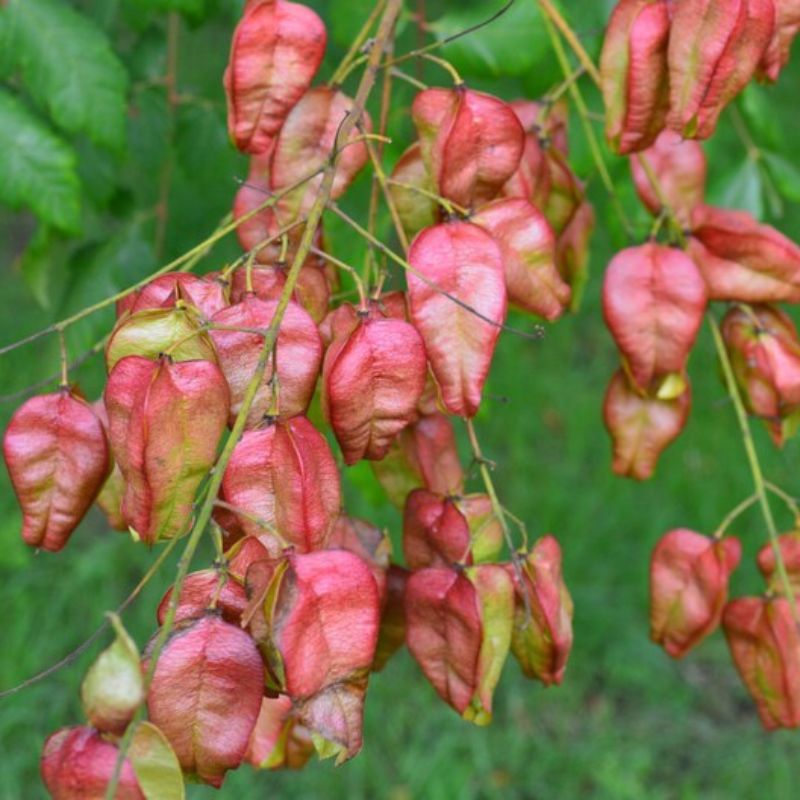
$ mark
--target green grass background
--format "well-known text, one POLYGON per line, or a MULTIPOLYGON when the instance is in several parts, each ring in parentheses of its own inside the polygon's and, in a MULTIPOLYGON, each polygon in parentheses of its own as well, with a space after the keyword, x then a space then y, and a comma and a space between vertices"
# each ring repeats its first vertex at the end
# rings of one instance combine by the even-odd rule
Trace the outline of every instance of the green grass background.
MULTIPOLYGON (((764 733, 730 662, 722 635, 715 635, 682 662, 673 662, 648 641, 647 574, 650 550, 662 532, 679 525, 709 532, 752 488, 732 408, 720 382, 709 333, 704 329, 690 365, 695 397, 691 420, 680 441, 668 450, 653 481, 638 485, 610 474, 610 446, 600 418, 603 393, 617 359, 602 322, 598 302, 603 267, 614 250, 625 245, 579 135, 574 137, 575 164, 588 179, 600 222, 592 250, 593 272, 582 311, 549 328, 539 343, 503 335, 476 425, 487 456, 497 462, 495 478, 503 502, 526 522, 532 535, 554 532, 563 546, 565 575, 575 601, 575 644, 563 687, 547 689, 526 680, 509 660, 496 695, 494 723, 484 730, 471 727, 441 703, 405 651, 372 680, 367 702, 364 751, 349 764, 312 763, 303 773, 255 773, 246 767, 229 775, 220 798, 537 798, 682 799, 795 798, 800 790, 800 740, 794 732, 764 733)), ((89 636, 143 575, 154 554, 106 528, 95 511, 61 554, 32 553, 19 541, 19 519, 6 477, 0 477, 0 689, 8 688, 62 657, 89 636)), ((208 233, 228 206, 244 166, 219 135, 222 116, 219 83, 233 16, 223 15, 202 27, 182 30, 182 84, 212 99, 217 127, 199 144, 206 170, 193 169, 192 152, 178 162, 172 193, 167 255, 177 255, 208 233)), ((0 214, 0 343, 8 342, 115 288, 107 273, 141 277, 154 265, 136 250, 110 251, 113 264, 103 263, 103 241, 67 265, 66 290, 45 309, 34 302, 14 263, 31 225, 26 215, 0 214)), ((0 703, 0 799, 27 800, 45 796, 38 777, 38 757, 44 737, 59 726, 80 723, 78 685, 99 644, 69 667, 0 703)), ((520 74, 510 52, 508 70, 485 67, 493 42, 479 37, 473 50, 462 44, 450 55, 474 82, 506 97, 538 95, 556 80, 548 57, 542 68, 520 74)), ((748 207, 764 201, 763 175, 747 159, 727 120, 713 149, 712 197, 748 207)), ((757 136, 781 135, 775 151, 797 165, 790 137, 799 113, 790 102, 798 73, 794 68, 780 89, 755 92, 741 107, 757 136), (771 109, 759 124, 751 109, 771 109)), ((346 472, 347 510, 387 526, 397 542, 400 520, 372 480, 368 466, 346 472)), ((13 391, 55 371, 55 342, 45 340, 0 362, 1 391, 13 391)), ((732 529, 743 539, 745 557, 732 582, 735 594, 761 591, 753 557, 766 538, 759 513, 750 510, 732 529)), ((141 646, 154 631, 154 609, 173 572, 170 563, 124 615, 124 622, 141 646)), ((777 453, 757 425, 756 440, 770 478, 797 493, 798 442, 777 453)), ((339 54, 363 3, 354 3, 348 20, 332 14, 342 3, 315 3, 339 31, 332 50, 339 54)), ((575 3, 575 19, 587 14, 585 37, 594 47, 608 4, 575 3)), ((364 252, 334 223, 328 235, 336 254, 357 265, 364 252)), ((402 88, 392 116, 396 154, 411 135, 402 88)), ((789 202, 765 211, 781 228, 798 235, 797 209, 789 202)), ((111 322, 107 313, 72 338, 73 355, 111 322)), ((624 161, 609 160, 626 207, 634 214, 624 161)), ((79 377, 91 397, 99 391, 103 375, 96 363, 80 370, 79 377)), ((141 149, 149 131, 132 115, 132 147, 141 149)), ((353 213, 362 212, 367 184, 362 178, 349 202, 353 213)), ((203 263, 210 270, 237 251, 225 244, 203 263)), ((484 13, 494 4, 472 3, 449 14, 484 13)), ((151 20, 154 41, 163 43, 163 19, 151 20)), ((205 787, 189 787, 190 799, 216 796, 205 787)), ((448 23, 448 3, 433 6, 448 23)), ((792 520, 776 506, 783 527, 792 520)), ((2 405, 4 423, 15 404, 2 405)), ((442 79, 426 70, 428 82, 442 79)), ((537 26, 531 46, 542 38, 537 26)), ((531 326, 519 316, 514 325, 531 326)))

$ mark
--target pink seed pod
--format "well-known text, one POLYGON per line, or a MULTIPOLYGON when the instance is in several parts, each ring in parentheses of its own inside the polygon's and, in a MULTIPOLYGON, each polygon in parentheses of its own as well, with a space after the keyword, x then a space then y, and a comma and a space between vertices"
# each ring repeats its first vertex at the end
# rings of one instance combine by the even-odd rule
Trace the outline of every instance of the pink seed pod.
POLYGON ((672 658, 681 658, 717 629, 727 600, 730 575, 737 567, 741 558, 741 544, 738 539, 730 537, 716 540, 687 529, 677 529, 669 532, 660 539, 653 552, 650 570, 650 632, 652 640, 662 646, 672 658))
POLYGON ((14 414, 4 435, 3 452, 12 485, 23 514, 22 536, 26 544, 53 552, 61 550, 96 498, 110 472, 112 466, 107 438, 102 422, 84 399, 67 387, 57 392, 30 398, 14 414))
POLYGON ((781 597, 766 599, 759 597, 744 597, 733 600, 725 607, 722 624, 734 662, 743 682, 754 700, 763 726, 768 730, 800 727, 800 635, 789 601, 781 597))
POLYGON ((453 89, 432 88, 422 91, 415 98, 411 111, 419 136, 422 156, 428 171, 441 195, 467 209, 475 208, 497 196, 504 185, 519 167, 525 144, 525 134, 517 116, 507 104, 495 97, 460 86, 453 89))
POLYGON ((144 309, 171 308, 181 302, 194 308, 204 319, 208 319, 221 309, 228 305, 225 285, 221 281, 209 276, 198 276, 191 273, 170 272, 153 279, 142 287, 117 301, 116 310, 118 318, 127 312, 131 314, 144 309))
POLYGON ((626 154, 645 149, 653 143, 665 124, 668 104, 667 51, 670 34, 669 0, 620 0, 614 8, 607 28, 600 60, 601 87, 606 110, 606 137, 612 150, 620 154, 626 154))
POLYGON ((518 571, 513 565, 506 566, 515 586, 515 611, 511 650, 526 677, 539 680, 546 686, 561 684, 573 643, 573 603, 562 574, 562 553, 557 540, 552 535, 546 535, 537 541, 524 558, 518 571))
POLYGON ((500 249, 490 234, 474 224, 459 221, 441 224, 424 230, 416 237, 409 250, 408 259, 415 271, 407 273, 409 303, 412 321, 422 337, 431 367, 441 390, 441 400, 449 413, 470 417, 477 413, 483 388, 506 311, 505 273, 500 249))
POLYGON ((665 448, 676 439, 686 424, 691 406, 691 391, 686 376, 680 378, 686 389, 677 397, 670 399, 659 399, 640 394, 631 384, 623 370, 618 370, 613 376, 606 393, 604 404, 604 421, 613 443, 613 471, 618 475, 646 481, 654 474, 658 460, 665 448))
POLYGON ((267 153, 290 111, 309 88, 324 56, 327 37, 324 23, 311 8, 285 0, 251 0, 245 8, 243 17, 233 35, 230 58, 224 79, 228 108, 228 126, 230 138, 240 151, 253 154, 267 153))

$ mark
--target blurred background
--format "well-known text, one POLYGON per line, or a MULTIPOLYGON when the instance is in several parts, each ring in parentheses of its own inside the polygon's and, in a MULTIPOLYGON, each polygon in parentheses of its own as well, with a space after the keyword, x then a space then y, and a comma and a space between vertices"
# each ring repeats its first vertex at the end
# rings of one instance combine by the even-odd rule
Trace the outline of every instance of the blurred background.
MULTIPOLYGON (((655 478, 642 486, 613 476, 600 403, 617 360, 598 307, 602 271, 612 253, 629 243, 600 182, 577 119, 571 121, 572 166, 585 180, 599 219, 591 251, 592 274, 580 312, 563 318, 535 342, 503 335, 476 426, 505 505, 525 521, 532 536, 552 531, 562 543, 566 578, 575 600, 575 645, 563 687, 547 689, 525 680, 511 658, 498 688, 492 727, 474 729, 441 703, 405 650, 373 679, 368 697, 363 752, 341 768, 313 762, 300 774, 258 774, 245 767, 230 775, 218 797, 391 798, 795 798, 800 784, 800 739, 795 732, 763 733, 718 633, 682 662, 673 662, 648 640, 647 572, 651 548, 662 532, 681 525, 710 533, 729 510, 753 491, 733 412, 720 381, 709 334, 704 329, 690 365, 695 400, 690 423, 679 441, 667 451, 655 478)), ((0 21, 0 347, 124 288, 204 239, 227 212, 247 163, 227 142, 222 76, 241 3, 229 0, 9 0, 0 21), (170 35, 176 57, 171 71, 166 57, 170 35), (166 76, 175 78, 170 104, 166 76)), ((0 479, 0 690, 9 688, 65 656, 91 634, 132 589, 156 555, 108 528, 94 510, 61 554, 33 553, 19 540, 20 517, 5 473, 0 479)), ((774 87, 749 87, 709 145, 711 202, 751 211, 796 239, 800 237, 799 56, 774 87)), ((442 50, 470 84, 508 99, 539 97, 563 80, 533 0, 521 0, 490 26, 442 50)), ((53 729, 82 721, 77 694, 83 673, 108 636, 72 664, 30 688, 0 700, 0 799, 43 798, 37 761, 43 740, 53 729)), ((0 412, 3 426, 30 386, 58 373, 58 342, 51 336, 0 358, 0 412)), ((413 14, 424 11, 430 37, 444 37, 491 15, 501 2, 408 2, 400 30, 398 53, 420 42, 413 14)), ((312 0, 329 26, 330 44, 320 80, 330 75, 373 5, 373 0, 312 0)), ((344 471, 347 510, 388 528, 398 543, 400 519, 364 464, 344 471)), ((743 540, 746 555, 733 580, 735 594, 762 591, 753 557, 766 538, 760 516, 751 510, 732 528, 743 540)), ((563 8, 592 56, 597 56, 611 0, 573 0, 563 8)), ((123 617, 141 647, 155 630, 154 608, 175 571, 168 563, 123 617)), ((777 452, 757 423, 753 427, 768 476, 792 493, 799 493, 797 440, 777 452)), ((414 137, 407 108, 415 90, 396 81, 385 161, 390 167, 414 137)), ((111 328, 114 313, 108 308, 68 331, 69 357, 80 357, 111 328)), ((618 194, 644 240, 651 222, 633 197, 626 160, 606 156, 618 194)), ((327 245, 339 258, 360 267, 366 251, 334 218, 326 219, 327 245)), ((90 400, 100 395, 104 374, 97 356, 73 372, 90 400)), ((215 270, 240 254, 230 237, 203 259, 199 272, 215 270)), ((343 205, 362 220, 367 206, 369 175, 362 175, 343 205)), ((408 73, 430 85, 449 85, 449 76, 433 65, 405 64, 408 73)), ((602 109, 596 91, 584 80, 580 86, 593 112, 602 109)), ((191 786, 189 798, 213 797, 211 789, 191 786)), ((512 325, 531 330, 535 321, 515 315, 512 325)), ((393 242, 387 219, 380 219, 383 236, 393 242)), ((197 557, 199 567, 210 560, 210 548, 197 557)), ((776 506, 782 528, 792 520, 776 506)))

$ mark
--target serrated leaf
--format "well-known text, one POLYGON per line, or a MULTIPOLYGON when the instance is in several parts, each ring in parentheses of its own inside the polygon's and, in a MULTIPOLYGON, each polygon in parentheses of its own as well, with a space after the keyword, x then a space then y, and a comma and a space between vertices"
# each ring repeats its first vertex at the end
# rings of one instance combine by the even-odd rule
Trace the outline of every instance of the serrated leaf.
POLYGON ((105 35, 88 16, 84 16, 60 0, 8 0, 8 12, 11 16, 12 49, 26 86, 32 97, 47 110, 58 126, 71 133, 84 132, 96 143, 112 149, 121 149, 125 142, 125 129, 127 74, 105 35))
POLYGON ((151 190, 158 184, 153 180, 152 175, 160 169, 169 151, 169 130, 170 122, 168 105, 164 89, 160 87, 152 87, 140 92, 132 106, 129 130, 131 160, 135 163, 139 177, 144 177, 151 190))
POLYGON ((141 790, 147 800, 183 800, 185 793, 183 778, 179 763, 173 749, 164 735, 158 727, 148 722, 139 722, 132 738, 128 754, 141 790))
POLYGON ((80 231, 80 186, 76 172, 75 156, 70 147, 53 133, 22 103, 9 93, 0 89, 0 200, 15 209, 27 206, 40 218, 63 232, 74 234, 80 231))
POLYGON ((756 138, 759 145, 778 147, 782 144, 781 117, 774 113, 775 96, 770 97, 767 89, 755 83, 750 83, 742 94, 739 105, 748 127, 756 138))
MULTIPOLYGON (((517 2, 498 18, 485 26, 443 47, 442 54, 462 74, 474 77, 489 78, 524 75, 548 52, 549 42, 537 5, 531 2, 517 2)), ((486 21, 492 11, 485 2, 475 6, 450 10, 429 26, 439 41, 443 39, 486 21)))

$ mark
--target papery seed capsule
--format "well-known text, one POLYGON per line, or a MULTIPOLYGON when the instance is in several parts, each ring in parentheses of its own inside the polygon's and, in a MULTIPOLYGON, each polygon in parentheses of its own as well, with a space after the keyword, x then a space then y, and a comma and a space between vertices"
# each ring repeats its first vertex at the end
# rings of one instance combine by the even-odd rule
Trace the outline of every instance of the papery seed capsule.
POLYGON ((96 498, 110 472, 111 464, 108 443, 103 425, 88 403, 69 389, 65 388, 57 392, 30 398, 13 415, 3 438, 3 453, 13 488, 23 513, 22 537, 28 545, 54 552, 62 549, 96 498))
POLYGON ((173 362, 165 356, 156 362, 139 356, 128 356, 117 363, 109 378, 105 392, 111 443, 125 481, 122 514, 129 527, 148 544, 184 534, 190 526, 195 492, 215 461, 218 442, 228 419, 230 395, 224 376, 216 365, 206 361, 173 362))
POLYGON ((204 318, 208 319, 221 309, 228 305, 225 287, 221 281, 208 276, 198 276, 191 273, 173 272, 161 275, 119 300, 116 305, 117 317, 145 309, 164 308, 173 308, 179 301, 192 307, 204 318))
POLYGON ((412 321, 422 337, 433 372, 441 389, 442 402, 450 413, 471 417, 476 413, 506 310, 505 278, 502 255, 492 236, 479 227, 468 222, 450 222, 422 230, 412 244, 407 258, 415 271, 407 274, 409 301, 412 321))
POLYGON ((662 199, 682 225, 688 225, 694 208, 702 204, 704 200, 707 170, 707 160, 701 145, 696 141, 684 139, 673 131, 664 131, 649 148, 630 158, 630 165, 635 188, 639 197, 651 213, 656 215, 662 212, 662 199), (648 173, 648 169, 653 173, 658 191, 658 195, 648 173))
POLYGON ((324 23, 311 8, 285 0, 251 0, 245 8, 243 17, 233 35, 230 58, 224 79, 228 106, 228 126, 231 139, 241 151, 256 154, 268 152, 288 114, 310 86, 324 55, 327 37, 324 23))
POLYGON ((491 722, 493 692, 510 646, 514 606, 512 581, 502 566, 485 564, 462 571, 445 568, 428 568, 413 572, 407 583, 405 607, 407 628, 406 639, 410 651, 441 698, 466 719, 480 725, 491 722))
POLYGON ((748 213, 699 205, 693 212, 691 222, 691 236, 688 242, 687 251, 699 268, 707 285, 709 299, 751 303, 774 302, 800 302, 800 247, 771 226, 760 224, 748 213))
POLYGON ((227 770, 237 768, 244 758, 260 710, 264 684, 264 668, 260 654, 252 638, 239 627, 225 622, 217 615, 210 613, 198 619, 187 620, 174 628, 159 657, 147 697, 148 714, 151 721, 161 729, 173 748, 184 771, 194 773, 203 781, 217 787, 221 786, 227 770))
POLYGON ((618 370, 612 378, 606 393, 603 412, 605 425, 613 441, 613 470, 616 474, 640 480, 647 480, 653 475, 662 452, 681 432, 687 421, 691 405, 691 391, 685 375, 681 379, 685 386, 684 392, 674 399, 659 399, 640 394, 631 384, 623 370, 618 370))
POLYGON ((800 419, 800 342, 792 319, 780 309, 764 305, 731 308, 722 320, 721 331, 737 383, 748 412, 763 419, 776 445, 780 446, 795 433, 800 419))
POLYGON ((518 168, 524 148, 525 135, 517 116, 507 104, 495 97, 460 86, 454 89, 433 88, 422 91, 416 97, 412 106, 412 116, 419 135, 422 155, 429 173, 442 196, 466 208, 474 208, 498 195, 502 187, 518 168))
POLYGON ((562 556, 559 544, 553 536, 547 535, 538 540, 517 569, 509 564, 508 571, 515 585, 515 606, 514 627, 511 643, 511 651, 526 676, 542 681, 546 686, 562 682, 572 646, 573 638, 572 620, 573 614, 573 603, 562 575, 562 556))
POLYGON ((625 154, 644 149, 651 145, 664 126, 668 105, 667 50, 670 33, 669 3, 665 0, 620 0, 615 7, 608 24, 600 60, 601 85, 606 111, 606 136, 612 151, 625 154))
POLYGON ((687 529, 677 529, 669 532, 660 539, 653 552, 650 570, 650 617, 651 639, 661 645, 672 658, 682 658, 719 626, 723 608, 727 600, 729 579, 741 559, 741 545, 738 539, 730 537, 716 540, 687 529))
MULTIPOLYGON (((40 761, 40 769, 43 781, 53 800, 103 800, 115 770, 118 753, 117 746, 103 738, 96 729, 81 726, 60 729, 51 735, 45 743, 40 761)), ((124 760, 114 800, 146 800, 129 759, 124 760)))
POLYGON ((346 465, 353 464, 362 459, 379 460, 385 456, 395 436, 416 417, 416 409, 425 385, 427 363, 423 341, 415 327, 406 321, 369 314, 347 336, 335 339, 326 352, 323 370, 322 410, 341 446, 346 465))
POLYGON ((668 54, 670 106, 667 122, 670 128, 687 138, 707 138, 713 133, 722 110, 752 79, 772 36, 775 22, 774 0, 674 0, 670 9, 671 20, 668 54))
POLYGON ((666 382, 684 371, 693 344, 702 323, 707 301, 705 284, 695 264, 682 251, 652 243, 624 249, 613 258, 606 271, 603 288, 603 309, 606 323, 625 359, 625 364, 634 384, 643 392, 649 392, 663 399, 680 394, 667 391, 666 382))
POLYGON ((800 633, 789 601, 785 598, 744 597, 733 600, 725 607, 722 624, 734 662, 745 685, 755 702, 763 726, 768 730, 800 727, 800 633))

